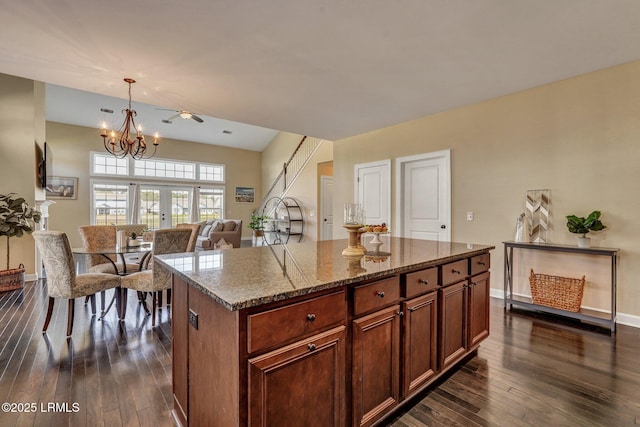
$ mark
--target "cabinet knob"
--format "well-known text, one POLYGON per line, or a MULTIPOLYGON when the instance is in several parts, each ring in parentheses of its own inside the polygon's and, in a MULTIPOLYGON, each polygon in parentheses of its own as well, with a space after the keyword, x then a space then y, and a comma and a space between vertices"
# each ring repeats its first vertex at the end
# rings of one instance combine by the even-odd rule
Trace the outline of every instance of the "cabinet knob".
POLYGON ((313 351, 316 350, 316 345, 312 343, 308 344, 308 349, 309 351, 313 351))
POLYGON ((396 313, 398 316, 402 316, 400 317, 404 316, 404 312, 403 311, 399 311, 396 313))
POLYGON ((314 314, 307 314, 307 320, 311 322, 312 322, 316 319, 316 315, 314 314))
POLYGON ((452 269, 452 273, 455 274, 459 274, 457 275, 461 274, 461 271, 459 270, 452 269))
POLYGON ((379 298, 384 298, 385 294, 383 291, 378 291, 376 294, 376 296, 381 297, 379 298))
POLYGON ((420 284, 427 285, 429 284, 428 280, 423 279, 419 279, 418 281, 420 284))
POLYGON ((410 307, 409 306, 408 311, 412 312, 416 310, 416 308, 414 307, 410 307))
POLYGON ((473 286, 477 286, 477 282, 473 282, 471 283, 473 286))

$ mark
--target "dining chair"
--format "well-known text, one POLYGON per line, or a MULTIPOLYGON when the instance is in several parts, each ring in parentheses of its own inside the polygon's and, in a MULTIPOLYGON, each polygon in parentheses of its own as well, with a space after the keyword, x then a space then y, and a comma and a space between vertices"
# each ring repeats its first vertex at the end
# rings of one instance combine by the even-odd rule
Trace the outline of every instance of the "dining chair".
MULTIPOLYGON (((126 314, 127 296, 127 290, 130 289, 140 292, 152 294, 152 326, 155 327, 156 310, 158 305, 158 292, 172 288, 171 275, 169 271, 151 259, 146 270, 130 274, 122 277, 121 286, 122 298, 120 318, 123 320, 126 314)), ((187 252, 188 245, 192 232, 192 228, 155 229, 153 243, 153 255, 158 255, 187 252)))
POLYGON ((71 335, 73 327, 75 298, 91 296, 92 314, 96 313, 95 300, 95 293, 120 286, 120 276, 112 274, 98 273, 92 273, 76 274, 75 265, 67 234, 59 231, 37 231, 32 233, 39 251, 42 257, 46 273, 46 281, 49 299, 47 312, 43 329, 43 334, 47 330, 53 311, 55 298, 64 298, 68 300, 67 336, 71 335))
MULTIPOLYGON (((84 248, 90 250, 116 246, 117 238, 117 226, 109 225, 89 225, 77 227, 82 240, 84 248)), ((127 272, 134 272, 140 270, 140 263, 128 262, 123 263, 117 259, 116 255, 109 255, 93 254, 88 256, 88 272, 95 273, 99 273, 118 274, 123 271, 125 266, 127 272)))
POLYGON ((190 228, 192 231, 191 235, 187 249, 187 252, 194 252, 195 250, 197 239, 203 224, 198 223, 181 223, 176 225, 177 228, 190 228))

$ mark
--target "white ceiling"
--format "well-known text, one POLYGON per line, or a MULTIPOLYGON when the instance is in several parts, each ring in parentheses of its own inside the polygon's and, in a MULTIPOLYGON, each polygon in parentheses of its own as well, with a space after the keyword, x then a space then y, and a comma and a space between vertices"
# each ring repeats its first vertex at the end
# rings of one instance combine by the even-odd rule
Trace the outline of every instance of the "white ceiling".
MULTIPOLYGON (((615 65, 640 59, 640 0, 272 0, 263 2, 254 0, 116 0, 97 2, 82 0, 0 0, 0 72, 108 96, 127 98, 124 76, 137 79, 132 91, 134 101, 166 108, 191 110, 201 115, 334 140, 615 65)), ((198 123, 189 121, 186 133, 197 129, 198 123)), ((99 116, 88 125, 93 126, 103 118, 99 116)), ((114 106, 116 114, 124 107, 114 106)))

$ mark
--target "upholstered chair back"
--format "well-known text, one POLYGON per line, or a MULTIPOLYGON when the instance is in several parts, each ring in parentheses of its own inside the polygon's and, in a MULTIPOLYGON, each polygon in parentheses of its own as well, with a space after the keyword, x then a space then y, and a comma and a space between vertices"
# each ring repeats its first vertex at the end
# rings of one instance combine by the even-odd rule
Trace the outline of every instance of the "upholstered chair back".
POLYGON ((46 280, 49 297, 58 298, 74 298, 71 285, 75 282, 76 276, 75 266, 73 256, 67 235, 63 232, 55 231, 37 231, 32 234, 36 242, 37 248, 41 254, 46 272, 46 280))
POLYGON ((116 228, 116 233, 120 231, 125 231, 126 235, 130 237, 132 233, 136 233, 137 236, 142 237, 143 233, 148 230, 148 226, 145 224, 120 224, 115 226, 116 228))
MULTIPOLYGON (((99 248, 115 246, 117 241, 116 226, 110 225, 90 225, 86 226, 80 226, 78 230, 82 240, 84 248, 90 250, 97 248, 99 248)), ((87 268, 90 268, 100 264, 109 263, 109 261, 103 256, 99 254, 95 254, 91 255, 88 255, 88 263, 87 268)), ((109 257, 116 261, 115 255, 109 257)))
POLYGON ((182 224, 177 224, 176 228, 190 228, 192 231, 190 239, 187 248, 187 252, 194 252, 195 250, 198 235, 199 235, 203 224, 197 223, 180 223, 182 224))

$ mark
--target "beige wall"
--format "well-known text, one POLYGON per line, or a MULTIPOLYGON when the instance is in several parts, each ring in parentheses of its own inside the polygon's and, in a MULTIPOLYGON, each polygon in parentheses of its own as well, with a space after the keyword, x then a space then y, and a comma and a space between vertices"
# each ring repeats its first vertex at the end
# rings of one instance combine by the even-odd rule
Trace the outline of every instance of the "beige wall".
POLYGON ((262 194, 263 197, 267 192, 280 172, 282 171, 284 163, 288 161, 291 156, 303 137, 302 135, 284 132, 280 132, 276 136, 262 153, 262 194))
MULTIPOLYGON (((318 208, 318 164, 324 164, 331 161, 333 157, 333 143, 329 141, 323 141, 306 166, 287 191, 285 195, 296 199, 301 206, 304 220, 304 226, 303 241, 312 240, 317 240, 318 226, 317 222, 318 208)), ((280 132, 262 153, 262 178, 263 186, 262 195, 267 192, 282 169, 283 164, 287 162, 304 136, 285 132, 280 132)))
MULTIPOLYGON (((569 214, 586 215, 594 209, 603 210, 602 220, 609 228, 603 232, 592 234, 594 246, 620 248, 618 311, 633 316, 640 316, 640 288, 635 284, 640 272, 639 254, 640 229, 632 227, 640 208, 638 185, 640 180, 640 67, 639 61, 577 77, 334 142, 335 199, 334 214, 339 219, 341 206, 353 200, 353 164, 450 149, 452 173, 452 240, 495 245, 492 262, 492 288, 502 290, 503 270, 502 241, 514 239, 516 217, 522 212, 525 192, 529 189, 551 188, 551 230, 548 236, 551 242, 576 244, 576 237, 567 231, 564 217, 569 214), (468 210, 475 213, 475 221, 465 221, 468 210)), ((563 266, 566 259, 555 257, 555 266, 563 266)), ((395 184, 395 163, 392 168, 392 189, 395 184)), ((581 271, 581 267, 571 267, 573 274, 581 271)), ((392 194, 392 207, 396 201, 392 194)))
MULTIPOLYGON (((49 224, 51 229, 65 231, 69 236, 72 246, 81 244, 77 229, 79 225, 90 224, 90 207, 89 168, 91 151, 104 152, 102 140, 97 129, 51 122, 47 122, 47 141, 51 144, 54 160, 54 174, 61 176, 79 177, 78 200, 59 200, 49 209, 51 217, 49 224)), ((162 158, 225 164, 226 183, 225 204, 225 218, 243 219, 243 238, 249 238, 251 234, 247 226, 255 205, 246 203, 234 203, 234 186, 245 186, 261 189, 261 153, 253 151, 168 139, 161 139, 156 158, 162 158)))
MULTIPOLYGON (((42 147, 44 142, 44 110, 45 106, 44 85, 35 81, 0 74, 0 194, 15 193, 24 198, 33 208, 37 196, 41 196, 41 191, 36 188, 36 178, 35 141, 42 147)), ((19 238, 13 237, 10 242, 11 268, 15 268, 21 263, 25 264, 26 274, 33 274, 35 270, 35 245, 32 236, 26 236, 19 238)), ((0 237, 0 270, 6 269, 6 237, 0 237)))

